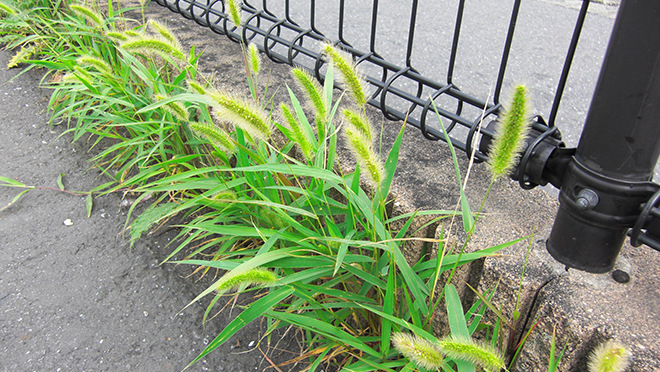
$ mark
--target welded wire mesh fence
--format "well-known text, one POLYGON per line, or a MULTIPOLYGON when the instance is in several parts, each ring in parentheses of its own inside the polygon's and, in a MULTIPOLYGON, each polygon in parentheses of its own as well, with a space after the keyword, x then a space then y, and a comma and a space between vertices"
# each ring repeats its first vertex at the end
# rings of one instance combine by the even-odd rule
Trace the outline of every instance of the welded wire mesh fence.
MULTIPOLYGON (((485 148, 478 148, 479 133, 490 138, 493 129, 484 127, 494 119, 501 108, 501 99, 513 41, 516 34, 521 0, 495 6, 499 23, 504 26, 484 37, 483 46, 493 52, 493 43, 500 47, 494 76, 482 76, 472 70, 472 81, 479 79, 490 85, 485 89, 465 89, 454 80, 458 69, 471 69, 475 61, 463 62, 464 67, 457 63, 457 55, 466 53, 465 48, 474 48, 475 43, 462 34, 465 27, 475 27, 470 19, 465 19, 466 0, 442 1, 420 4, 419 0, 408 2, 360 2, 343 0, 333 1, 297 1, 291 0, 242 2, 243 27, 237 28, 228 18, 224 2, 220 0, 155 0, 160 4, 232 40, 255 43, 272 61, 308 68, 320 79, 324 76, 326 62, 321 54, 321 46, 327 42, 334 43, 352 55, 371 86, 372 95, 369 103, 382 111, 385 117, 391 120, 403 120, 420 129, 423 135, 430 140, 444 140, 432 106, 434 99, 454 145, 469 154, 474 153, 478 161, 486 159, 485 148), (431 66, 417 56, 425 53, 439 56, 431 66), (415 38, 420 28, 433 31, 425 34, 425 40, 415 38), (492 43, 491 35, 498 41, 492 43)), ((556 79, 557 83, 546 120, 538 116, 534 125, 538 131, 560 139, 558 131, 547 132, 554 126, 570 68, 589 5, 589 0, 583 2, 573 25, 572 36, 566 43, 561 55, 564 61, 560 74, 556 79)))

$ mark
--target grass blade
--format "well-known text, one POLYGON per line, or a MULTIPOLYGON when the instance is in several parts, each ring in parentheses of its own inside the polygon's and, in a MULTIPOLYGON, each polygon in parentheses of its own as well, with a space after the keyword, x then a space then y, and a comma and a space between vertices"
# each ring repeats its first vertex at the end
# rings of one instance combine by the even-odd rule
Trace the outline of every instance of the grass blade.
POLYGON ((0 176, 0 182, 4 183, 2 184, 0 184, 0 186, 15 187, 29 187, 24 184, 18 181, 14 180, 10 178, 0 176))
MULTIPOLYGON (((340 247, 337 254, 335 266, 333 274, 333 276, 335 276, 340 268, 348 249, 349 244, 347 243, 341 243, 340 247)), ((353 236, 355 234, 355 230, 352 230, 346 237, 347 240, 350 240, 353 236)))
POLYGON ((379 188, 379 197, 374 198, 374 202, 381 201, 377 199, 385 199, 389 192, 396 170, 398 162, 400 150, 406 125, 405 122, 402 126, 385 163, 384 167, 385 173, 385 177, 379 188))
POLYGON ((459 166, 455 150, 452 143, 451 139, 446 131, 434 101, 432 99, 433 106, 440 126, 444 135, 447 144, 451 152, 460 191, 460 200, 462 215, 462 219, 465 232, 470 232, 474 223, 474 218, 471 212, 468 201, 464 192, 463 185, 461 179, 459 166))
POLYGON ((21 196, 31 190, 33 188, 29 188, 29 189, 24 190, 12 199, 9 203, 4 206, 0 208, 0 212, 1 211, 9 207, 15 203, 21 196))
POLYGON ((503 321, 505 325, 510 326, 510 323, 506 317, 491 303, 483 294, 479 292, 467 283, 466 284, 479 298, 496 316, 503 321))
MULTIPOLYGON (((455 287, 451 284, 448 284, 445 288, 445 297, 449 323, 452 335, 467 339, 471 338, 465 319, 465 317, 460 299, 455 287)), ((459 372, 474 372, 475 368, 474 364, 463 361, 455 360, 459 372)))
POLYGON ((92 193, 89 193, 86 199, 86 207, 87 217, 90 218, 91 216, 92 211, 93 207, 93 198, 92 193))
MULTIPOLYGON (((396 285, 395 271, 392 267, 394 262, 390 261, 390 269, 388 275, 387 289, 383 301, 383 311, 389 314, 393 314, 395 301, 396 285)), ((386 357, 390 348, 390 338, 392 326, 392 321, 386 318, 382 318, 381 323, 381 354, 386 357)))

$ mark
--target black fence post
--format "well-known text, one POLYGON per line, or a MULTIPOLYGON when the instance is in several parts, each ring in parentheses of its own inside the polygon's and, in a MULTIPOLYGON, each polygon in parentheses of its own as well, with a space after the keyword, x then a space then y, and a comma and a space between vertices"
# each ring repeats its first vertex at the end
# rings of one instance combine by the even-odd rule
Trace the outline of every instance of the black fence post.
POLYGON ((660 152, 660 0, 622 0, 590 108, 576 153, 569 165, 561 186, 560 207, 546 248, 555 259, 569 267, 602 274, 612 269, 629 228, 633 227, 640 213, 640 207, 658 188, 651 180, 660 152))

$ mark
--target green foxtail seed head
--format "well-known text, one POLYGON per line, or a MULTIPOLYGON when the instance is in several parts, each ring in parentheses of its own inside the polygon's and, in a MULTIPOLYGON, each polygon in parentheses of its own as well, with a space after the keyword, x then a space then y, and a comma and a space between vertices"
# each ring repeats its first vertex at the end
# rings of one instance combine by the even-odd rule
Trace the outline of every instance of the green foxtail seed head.
POLYGON ((261 57, 257 45, 251 42, 248 47, 248 63, 252 72, 255 76, 259 73, 261 65, 261 57))
POLYGON ((399 332, 392 334, 391 340, 395 348, 408 359, 423 368, 433 370, 441 367, 444 362, 444 358, 442 353, 438 347, 433 343, 418 336, 399 332))
POLYGON ((27 60, 35 53, 36 47, 35 45, 28 46, 22 45, 20 50, 11 58, 7 65, 7 69, 15 68, 19 64, 24 62, 27 60))
POLYGON ((224 275, 216 284, 216 290, 220 295, 231 290, 238 290, 246 288, 250 286, 259 285, 268 285, 276 283, 277 279, 276 275, 270 271, 263 268, 253 268, 253 269, 237 272, 231 271, 224 275))
POLYGON ((266 208, 260 208, 260 216, 264 224, 263 226, 277 230, 289 228, 290 224, 286 221, 279 215, 276 212, 266 208))
POLYGON ((483 368, 490 371, 498 371, 506 367, 501 353, 488 345, 478 342, 472 339, 467 339, 451 336, 439 340, 438 345, 443 352, 450 358, 470 362, 483 368))
MULTIPOLYGON (((186 107, 182 103, 177 101, 172 101, 174 102, 169 102, 165 104, 161 107, 168 112, 174 117, 179 120, 185 122, 189 121, 189 113, 186 107)), ((160 94, 156 94, 154 97, 156 101, 162 101, 169 98, 165 95, 160 94)))
POLYGON ((110 32, 106 32, 106 36, 120 42, 129 40, 128 39, 128 37, 125 33, 114 31, 108 31, 110 32))
POLYGON ((626 370, 630 363, 631 353, 625 346, 615 341, 609 341, 597 347, 590 355, 588 365, 589 372, 622 372, 626 370))
POLYGON ((147 24, 163 38, 167 42, 172 45, 176 49, 181 50, 180 42, 174 33, 167 27, 161 23, 155 20, 150 19, 147 24))
POLYGON ((203 86, 198 83, 192 80, 187 80, 187 84, 190 90, 194 92, 199 94, 204 95, 207 93, 203 86))
POLYGON ((66 73, 62 78, 62 82, 71 83, 81 83, 89 85, 92 85, 92 77, 83 69, 78 66, 74 66, 74 71, 66 73))
POLYGON ((101 26, 104 22, 104 18, 99 14, 90 8, 84 5, 80 4, 72 4, 68 6, 75 14, 86 19, 96 27, 101 26))
POLYGON ((242 9, 241 6, 241 2, 238 0, 226 0, 226 4, 229 11, 229 17, 232 22, 237 26, 235 27, 240 27, 242 23, 241 18, 241 13, 242 9))
POLYGON ((157 54, 165 58, 171 58, 182 61, 186 61, 186 57, 183 52, 167 42, 162 40, 150 37, 137 37, 137 38, 126 41, 121 44, 121 47, 130 52, 139 52, 147 54, 157 54))
POLYGON ((367 118, 362 114, 350 109, 343 110, 343 114, 346 119, 351 127, 352 127, 366 139, 369 143, 373 142, 373 132, 370 124, 367 118))
POLYGON ((305 95, 311 104, 316 114, 322 116, 324 120, 327 120, 328 110, 326 101, 323 97, 323 89, 317 80, 314 78, 307 72, 299 68, 294 68, 292 72, 298 85, 303 91, 305 95))
POLYGON ((272 133, 271 123, 269 119, 260 108, 249 101, 218 92, 214 92, 209 94, 210 99, 215 103, 216 115, 219 120, 230 122, 238 126, 250 135, 254 139, 268 139, 272 133))
POLYGON ((305 156, 309 159, 314 148, 312 141, 307 134, 307 132, 303 130, 300 123, 296 117, 292 114, 291 110, 285 103, 281 103, 280 107, 282 114, 288 125, 291 130, 293 138, 290 138, 299 145, 305 156))
POLYGON ((293 134, 294 138, 291 139, 298 144, 307 159, 311 158, 312 151, 314 150, 313 140, 307 136, 307 132, 303 130, 300 123, 296 117, 292 114, 290 109, 285 103, 281 103, 280 109, 281 107, 282 114, 289 126, 293 134))
POLYGON ((144 35, 135 30, 130 30, 130 29, 124 31, 124 35, 131 38, 138 38, 143 36, 144 35))
POLYGON ((527 91, 524 86, 520 85, 515 88, 514 93, 508 105, 504 110, 499 119, 499 124, 489 150, 489 157, 488 162, 493 179, 507 177, 513 170, 517 163, 531 125, 529 104, 527 98, 527 91))
POLYGON ((112 75, 112 69, 110 65, 105 61, 97 57, 90 55, 83 55, 76 59, 76 63, 80 66, 93 68, 104 74, 108 75, 112 75))
POLYGON ((328 120, 328 116, 329 110, 327 106, 327 102, 324 98, 323 90, 318 81, 305 71, 299 68, 296 68, 292 70, 296 82, 303 91, 307 99, 310 103, 315 114, 315 121, 317 128, 317 134, 320 139, 324 138, 326 134, 326 124, 328 120))
POLYGON ((227 153, 234 153, 236 149, 236 145, 229 135, 223 130, 213 125, 209 125, 200 123, 193 123, 189 126, 197 135, 205 138, 213 143, 217 147, 221 150, 227 153))
POLYGON ((342 79, 344 87, 359 106, 364 107, 367 102, 367 95, 365 91, 366 84, 360 75, 356 72, 356 67, 350 59, 350 57, 346 56, 331 44, 326 44, 323 48, 323 52, 327 55, 342 79))
POLYGON ((373 187, 378 187, 384 179, 384 168, 380 158, 374 151, 370 141, 365 138, 361 134, 348 125, 344 130, 349 149, 353 152, 358 162, 362 168, 366 170, 366 175, 373 187))

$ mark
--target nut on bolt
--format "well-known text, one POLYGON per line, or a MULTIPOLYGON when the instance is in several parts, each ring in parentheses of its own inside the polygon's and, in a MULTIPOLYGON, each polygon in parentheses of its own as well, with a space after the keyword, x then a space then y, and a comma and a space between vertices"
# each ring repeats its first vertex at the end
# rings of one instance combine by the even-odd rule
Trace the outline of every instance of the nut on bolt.
POLYGON ((590 189, 582 189, 577 195, 575 200, 577 208, 581 210, 588 210, 593 208, 599 203, 599 198, 596 192, 590 189))

